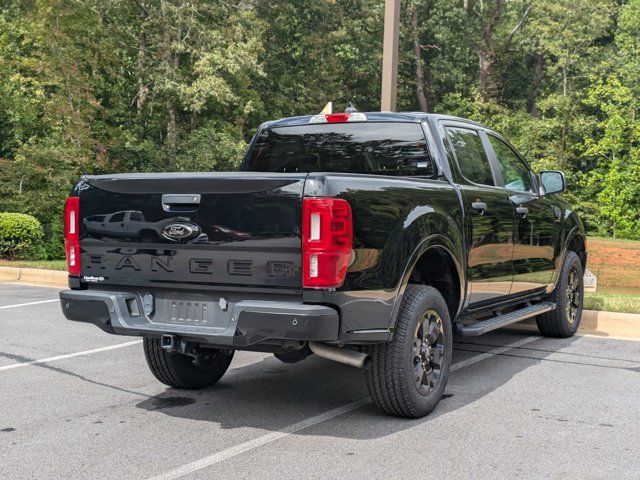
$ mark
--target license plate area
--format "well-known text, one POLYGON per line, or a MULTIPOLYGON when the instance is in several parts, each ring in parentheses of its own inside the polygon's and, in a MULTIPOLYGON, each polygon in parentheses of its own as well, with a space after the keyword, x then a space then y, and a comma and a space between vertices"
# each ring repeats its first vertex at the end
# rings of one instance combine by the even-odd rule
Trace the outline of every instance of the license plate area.
POLYGON ((165 323, 180 325, 214 326, 215 320, 214 310, 215 306, 215 302, 199 301, 195 301, 173 300, 165 299, 164 316, 165 323))
POLYGON ((199 296, 195 298, 188 298, 155 297, 155 312, 149 317, 150 323, 158 325, 165 325, 197 327, 211 329, 224 329, 229 325, 231 313, 226 302, 222 302, 218 299, 205 299, 199 296), (221 305, 225 307, 224 311, 221 305))

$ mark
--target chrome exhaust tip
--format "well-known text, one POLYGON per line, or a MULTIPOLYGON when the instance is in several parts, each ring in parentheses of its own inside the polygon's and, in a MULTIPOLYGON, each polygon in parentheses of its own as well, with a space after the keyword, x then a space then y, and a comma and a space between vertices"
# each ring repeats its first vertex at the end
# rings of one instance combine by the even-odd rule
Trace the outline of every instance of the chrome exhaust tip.
POLYGON ((340 348, 322 343, 309 342, 309 348, 315 355, 333 361, 358 368, 364 368, 369 358, 368 354, 344 348, 340 348))

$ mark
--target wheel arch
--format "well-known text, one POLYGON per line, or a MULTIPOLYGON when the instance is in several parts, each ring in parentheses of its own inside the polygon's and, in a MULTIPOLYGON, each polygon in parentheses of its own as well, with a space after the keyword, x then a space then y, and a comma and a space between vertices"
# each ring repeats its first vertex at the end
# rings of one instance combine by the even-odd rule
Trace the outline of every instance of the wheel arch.
POLYGON ((396 317, 408 284, 420 284, 432 286, 441 293, 449 308, 450 319, 453 323, 462 308, 464 300, 465 275, 461 263, 454 254, 456 250, 444 236, 434 235, 425 240, 413 253, 403 275, 392 313, 391 325, 395 326, 396 317))
POLYGON ((565 252, 571 251, 575 252, 578 256, 581 262, 583 269, 586 269, 587 259, 587 242, 585 236, 576 228, 569 235, 566 243, 565 252))
POLYGON ((560 279, 560 273, 568 252, 571 251, 575 252, 579 257, 583 270, 586 270, 587 262, 587 244, 586 235, 583 229, 578 226, 573 226, 567 233, 562 235, 561 248, 560 253, 556 261, 556 268, 552 284, 547 288, 547 293, 551 293, 556 287, 560 279))

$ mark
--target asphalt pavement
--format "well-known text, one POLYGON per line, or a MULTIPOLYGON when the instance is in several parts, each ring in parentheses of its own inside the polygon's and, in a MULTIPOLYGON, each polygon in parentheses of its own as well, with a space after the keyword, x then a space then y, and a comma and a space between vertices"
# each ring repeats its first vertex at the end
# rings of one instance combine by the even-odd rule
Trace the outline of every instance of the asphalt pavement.
POLYGON ((268 354, 239 352, 221 383, 201 391, 178 391, 159 384, 147 369, 139 338, 111 336, 92 326, 64 320, 57 298, 58 289, 0 284, 0 477, 10 479, 80 479, 223 478, 294 479, 485 478, 640 479, 640 342, 588 337, 549 339, 521 331, 503 330, 473 339, 455 338, 454 367, 443 400, 432 414, 421 420, 394 419, 379 412, 369 401, 362 371, 313 357, 294 365, 284 364, 268 354))

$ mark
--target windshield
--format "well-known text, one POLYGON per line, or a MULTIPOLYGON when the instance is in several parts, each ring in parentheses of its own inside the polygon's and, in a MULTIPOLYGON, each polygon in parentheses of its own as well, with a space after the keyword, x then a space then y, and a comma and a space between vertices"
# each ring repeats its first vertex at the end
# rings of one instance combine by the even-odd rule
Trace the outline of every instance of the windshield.
POLYGON ((263 130, 256 140, 247 165, 247 171, 280 172, 336 172, 412 176, 434 176, 435 169, 429 152, 421 125, 416 123, 339 123, 281 127, 263 130))

